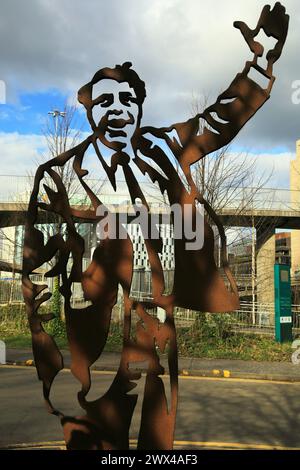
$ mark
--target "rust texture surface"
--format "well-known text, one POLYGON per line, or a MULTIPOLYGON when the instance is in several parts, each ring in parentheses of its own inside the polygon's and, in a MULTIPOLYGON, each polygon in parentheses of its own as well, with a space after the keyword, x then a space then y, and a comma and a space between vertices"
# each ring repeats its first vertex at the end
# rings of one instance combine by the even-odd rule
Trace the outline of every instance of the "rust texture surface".
POLYGON ((178 392, 178 376, 176 334, 174 323, 174 308, 178 306, 206 312, 227 312, 237 309, 239 305, 237 288, 227 262, 225 232, 217 216, 196 187, 191 174, 191 165, 230 142, 244 125, 268 99, 274 82, 273 65, 280 55, 287 35, 288 19, 284 8, 278 3, 272 8, 265 6, 256 27, 252 31, 244 22, 235 23, 249 46, 251 56, 243 69, 212 105, 191 119, 162 128, 141 125, 143 105, 146 96, 145 85, 128 62, 113 68, 102 68, 78 92, 78 100, 85 108, 91 128, 91 134, 78 145, 39 166, 36 173, 29 206, 25 234, 23 268, 23 289, 32 337, 33 352, 39 378, 43 384, 43 393, 49 411, 61 418, 67 449, 128 449, 130 426, 138 395, 133 392, 142 374, 134 364, 146 363, 146 376, 142 405, 141 422, 137 447, 141 449, 171 449, 173 444, 178 392), (78 231, 78 223, 98 223, 101 219, 96 210, 104 205, 99 194, 89 186, 85 166, 85 157, 88 151, 99 161, 114 191, 118 192, 117 170, 121 170, 133 205, 139 199, 148 209, 147 197, 137 175, 147 175, 168 198, 169 204, 190 205, 192 220, 196 215, 196 202, 203 204, 206 214, 217 228, 221 241, 221 263, 231 287, 227 288, 217 268, 214 257, 214 232, 205 219, 203 248, 196 250, 187 250, 185 238, 174 240, 175 273, 172 293, 165 294, 164 276, 160 259, 161 239, 145 239, 152 277, 153 306, 162 308, 165 313, 165 322, 160 321, 148 313, 149 304, 131 299, 130 293, 133 271, 134 248, 127 232, 120 238, 108 237, 97 244, 89 266, 83 270, 84 240, 78 231), (51 384, 63 366, 63 358, 54 338, 45 331, 43 324, 53 319, 52 314, 44 315, 40 312, 40 306, 51 297, 46 285, 34 284, 31 276, 34 270, 53 259, 56 263, 47 273, 48 277, 59 278, 68 341, 72 360, 71 371, 81 384, 77 399, 83 411, 81 416, 69 416, 56 408, 50 397, 51 384), (119 369, 106 393, 95 400, 88 400, 87 395, 91 386, 90 368, 100 356, 105 346, 119 286, 123 289, 124 315, 123 343, 119 369), (72 207, 63 179, 56 169, 70 162, 90 204, 89 210, 72 207), (59 231, 46 239, 36 222, 40 210, 58 215, 66 228, 64 237, 59 231), (89 306, 76 309, 71 303, 72 283, 80 283, 89 306), (254 39, 261 30, 276 39, 275 48, 268 52, 254 39), (264 88, 248 76, 251 68, 266 79, 268 87, 264 88), (161 354, 166 354, 168 359, 167 371, 160 363, 161 354), (163 374, 168 374, 170 394, 166 394, 163 374), (265 66, 259 64, 259 59, 266 53, 265 66), (42 190, 48 197, 42 201, 39 195, 42 190), (199 123, 202 118, 203 130, 199 132, 199 123), (98 94, 98 85, 102 85, 102 92, 98 94), (109 159, 103 149, 109 149, 109 159), (171 153, 175 161, 169 159, 171 153))

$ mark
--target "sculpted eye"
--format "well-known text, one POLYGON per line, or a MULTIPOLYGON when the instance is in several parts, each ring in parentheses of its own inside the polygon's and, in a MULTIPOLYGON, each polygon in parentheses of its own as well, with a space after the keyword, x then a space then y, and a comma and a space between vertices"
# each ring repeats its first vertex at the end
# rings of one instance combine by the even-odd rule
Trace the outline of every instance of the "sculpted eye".
POLYGON ((93 101, 93 105, 99 105, 104 108, 107 107, 109 107, 113 102, 113 95, 111 94, 103 94, 94 100, 93 101))
POLYGON ((100 106, 104 108, 110 106, 111 102, 111 100, 107 99, 104 100, 104 101, 100 103, 100 106))
POLYGON ((129 92, 120 92, 119 96, 120 102, 126 106, 130 106, 130 103, 134 103, 136 102, 136 98, 129 92))

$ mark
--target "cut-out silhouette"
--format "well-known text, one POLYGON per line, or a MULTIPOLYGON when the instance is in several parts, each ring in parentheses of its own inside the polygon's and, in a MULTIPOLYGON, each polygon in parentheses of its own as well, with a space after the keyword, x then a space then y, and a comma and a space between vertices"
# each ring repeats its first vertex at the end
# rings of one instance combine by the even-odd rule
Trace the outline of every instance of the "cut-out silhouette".
POLYGON ((33 351, 39 378, 43 383, 43 392, 50 412, 60 416, 68 449, 127 449, 129 445, 129 430, 138 395, 131 392, 142 375, 133 364, 147 363, 140 429, 137 448, 142 449, 172 449, 177 405, 178 375, 176 336, 173 313, 175 305, 205 312, 227 312, 239 308, 237 288, 228 266, 226 255, 226 241, 223 228, 218 218, 197 188, 192 178, 190 168, 193 163, 229 143, 244 125, 268 99, 274 82, 273 65, 280 56, 287 34, 289 18, 280 2, 273 7, 265 6, 255 29, 251 29, 244 23, 236 21, 235 26, 241 31, 253 55, 229 86, 211 106, 187 121, 160 128, 141 126, 143 103, 146 96, 145 85, 128 62, 113 68, 102 68, 78 91, 78 100, 85 106, 92 133, 82 143, 39 166, 36 173, 29 205, 25 234, 23 269, 23 289, 32 336, 33 351), (206 221, 204 227, 204 244, 200 250, 187 250, 185 238, 174 240, 175 270, 173 291, 165 296, 163 270, 160 260, 161 240, 144 238, 151 269, 153 305, 165 311, 165 321, 161 322, 147 312, 147 305, 130 297, 133 268, 133 246, 128 234, 118 239, 107 237, 95 249, 90 266, 84 272, 81 268, 85 242, 76 228, 76 222, 98 222, 97 208, 102 206, 101 195, 95 193, 86 181, 85 154, 89 148, 99 160, 114 191, 118 191, 116 173, 120 170, 126 182, 132 204, 139 200, 148 208, 147 198, 137 175, 141 172, 159 185, 160 191, 168 196, 170 204, 188 205, 192 206, 192 219, 196 216, 198 202, 204 205, 204 209, 219 230, 222 247, 222 265, 231 287, 227 289, 214 261, 214 237, 212 229, 206 221), (56 256, 56 264, 47 276, 60 276, 67 335, 71 354, 71 371, 82 385, 77 398, 86 415, 77 417, 66 416, 52 405, 50 398, 51 383, 63 366, 62 356, 54 340, 43 328, 43 321, 51 321, 51 315, 43 316, 39 313, 39 306, 49 298, 49 293, 41 294, 46 287, 34 284, 29 277, 35 270, 56 256), (103 352, 109 330, 112 308, 116 302, 118 285, 122 286, 124 298, 124 337, 119 369, 110 387, 104 395, 93 401, 88 401, 86 397, 91 385, 90 368, 103 352), (90 201, 90 210, 72 207, 62 180, 55 168, 63 166, 71 160, 80 183, 90 201), (40 210, 60 215, 67 229, 66 237, 58 233, 45 242, 42 233, 36 225, 40 210), (71 284, 80 282, 86 299, 92 304, 79 310, 71 306, 71 284), (164 382, 161 377, 166 372, 160 363, 159 353, 167 354, 170 386, 170 401, 166 396, 164 382), (255 38, 261 31, 277 40, 274 48, 267 52, 255 38), (56 190, 44 185, 48 200, 43 202, 39 196, 45 175, 53 180, 56 190), (254 70, 267 80, 267 86, 263 88, 248 76, 254 70), (259 66, 258 59, 266 53, 266 69, 259 66), (134 310, 138 319, 133 332, 132 315, 134 310), (204 121, 204 131, 199 133, 199 119, 204 121), (178 166, 167 157, 170 152, 178 166))

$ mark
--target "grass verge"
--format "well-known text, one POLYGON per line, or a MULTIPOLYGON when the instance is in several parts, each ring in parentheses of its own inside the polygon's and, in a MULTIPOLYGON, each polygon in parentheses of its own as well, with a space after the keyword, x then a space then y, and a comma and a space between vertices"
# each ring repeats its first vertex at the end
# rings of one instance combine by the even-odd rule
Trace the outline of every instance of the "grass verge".
MULTIPOLYGON (((290 343, 278 344, 272 337, 237 333, 230 333, 224 338, 216 336, 212 336, 208 337, 199 333, 199 330, 192 328, 179 328, 177 332, 178 351, 180 356, 219 359, 233 359, 263 361, 290 361, 291 355, 293 351, 290 343)), ((0 338, 5 341, 7 348, 18 348, 22 349, 31 348, 31 336, 27 333, 23 333, 3 332, 0 327, 0 338)), ((105 349, 105 351, 114 352, 120 352, 122 348, 122 330, 115 324, 111 329, 105 349)), ((64 336, 55 338, 60 349, 68 349, 67 340, 64 336)))

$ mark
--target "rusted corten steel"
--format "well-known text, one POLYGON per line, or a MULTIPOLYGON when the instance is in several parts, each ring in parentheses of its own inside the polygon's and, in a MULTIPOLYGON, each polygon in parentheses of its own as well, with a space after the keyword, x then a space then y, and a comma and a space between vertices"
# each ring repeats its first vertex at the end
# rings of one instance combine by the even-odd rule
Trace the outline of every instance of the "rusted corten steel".
POLYGON ((217 216, 197 188, 192 178, 190 167, 200 159, 229 143, 244 125, 267 100, 274 82, 273 65, 280 55, 286 38, 289 18, 278 2, 272 10, 267 5, 263 9, 256 28, 252 30, 243 22, 236 23, 254 55, 214 104, 187 121, 160 128, 141 127, 142 107, 146 94, 144 84, 128 62, 113 68, 103 68, 96 73, 92 80, 79 90, 78 99, 85 106, 92 133, 82 143, 39 166, 36 173, 28 211, 25 235, 23 269, 23 289, 32 337, 33 352, 39 378, 43 383, 43 392, 49 411, 61 417, 67 449, 127 449, 129 445, 129 430, 138 395, 131 392, 142 375, 137 369, 138 362, 146 364, 146 377, 138 442, 138 449, 172 449, 177 404, 178 376, 176 335, 173 314, 175 306, 210 312, 227 312, 239 308, 237 287, 228 266, 224 230, 217 216), (168 197, 170 204, 191 204, 193 220, 196 213, 196 202, 203 203, 206 212, 217 227, 220 235, 222 248, 222 266, 232 288, 227 289, 214 261, 214 238, 212 229, 205 220, 203 248, 188 252, 184 239, 175 239, 175 274, 173 292, 169 295, 164 295, 164 277, 160 260, 161 240, 145 240, 152 273, 153 304, 165 310, 166 320, 162 323, 147 312, 147 306, 141 301, 132 300, 130 292, 133 270, 133 247, 127 231, 123 239, 105 238, 95 249, 90 266, 83 272, 82 265, 84 241, 76 228, 75 221, 98 222, 101 218, 95 214, 103 201, 86 183, 85 153, 92 150, 104 169, 113 189, 117 191, 116 171, 121 168, 128 188, 132 204, 138 199, 148 208, 147 200, 137 176, 139 172, 150 177, 168 197), (46 274, 50 277, 60 276, 67 335, 71 354, 71 371, 82 385, 78 395, 78 401, 85 412, 83 416, 67 417, 50 402, 51 383, 63 366, 63 359, 54 339, 43 329, 43 323, 51 320, 52 316, 39 314, 39 306, 51 297, 50 293, 43 293, 47 286, 34 284, 30 278, 33 271, 54 258, 57 264, 46 274), (112 309, 116 302, 119 284, 123 288, 124 304, 124 327, 123 346, 119 369, 110 387, 103 396, 91 401, 86 398, 91 386, 90 367, 100 356, 104 348, 109 330, 112 309), (90 202, 90 210, 79 210, 72 208, 63 182, 56 169, 71 161, 78 179, 90 202), (58 214, 68 230, 64 238, 59 232, 44 242, 43 234, 36 225, 39 210, 58 214), (277 40, 275 47, 266 54, 266 69, 257 61, 264 53, 263 45, 253 40, 260 30, 277 40), (81 283, 85 299, 91 301, 88 307, 80 309, 71 306, 71 287, 74 282, 81 283), (170 401, 166 395, 162 377, 165 371, 161 364, 159 354, 167 353, 170 385, 170 401), (248 76, 250 69, 254 69, 268 81, 267 87, 263 88, 248 76), (44 177, 51 179, 56 190, 43 185, 49 201, 41 202, 40 193, 44 177), (106 91, 100 95, 95 94, 96 86, 103 83, 107 86, 106 91), (109 92, 111 82, 120 87, 117 94, 109 92), (103 146, 111 152, 110 162, 104 157, 103 146), (128 153, 125 137, 129 138, 133 154, 128 153), (199 133, 199 119, 204 121, 204 131, 199 133), (166 150, 174 156, 177 166, 168 158, 166 150), (135 325, 131 319, 134 310, 138 319, 135 325), (100 118, 96 120, 94 112, 100 109, 100 118), (71 271, 66 268, 71 258, 71 271), (172 130, 178 137, 169 137, 172 130), (184 176, 180 177, 179 166, 184 176))

